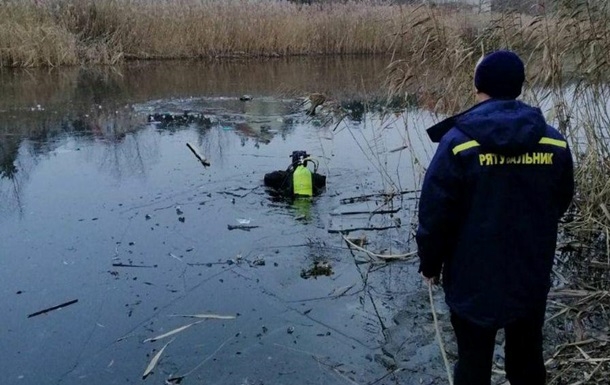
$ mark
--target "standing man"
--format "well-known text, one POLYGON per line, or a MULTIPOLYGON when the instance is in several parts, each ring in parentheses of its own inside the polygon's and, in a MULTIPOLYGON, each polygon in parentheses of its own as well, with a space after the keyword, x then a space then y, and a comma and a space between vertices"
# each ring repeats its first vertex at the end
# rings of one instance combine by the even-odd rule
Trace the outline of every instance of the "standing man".
POLYGON ((558 131, 547 124, 540 110, 517 100, 525 78, 524 63, 514 52, 497 51, 481 59, 475 70, 476 106, 430 128, 428 132, 432 140, 440 143, 425 176, 419 206, 419 227, 416 236, 420 261, 420 272, 428 283, 436 282, 442 270, 446 301, 451 311, 451 321, 457 338, 458 358, 454 373, 455 385, 490 385, 495 335, 500 328, 505 330, 505 368, 510 385, 544 385, 546 377, 542 346, 542 331, 547 297, 551 284, 550 276, 554 258, 559 221, 571 202, 574 187, 572 157, 566 141, 558 131))

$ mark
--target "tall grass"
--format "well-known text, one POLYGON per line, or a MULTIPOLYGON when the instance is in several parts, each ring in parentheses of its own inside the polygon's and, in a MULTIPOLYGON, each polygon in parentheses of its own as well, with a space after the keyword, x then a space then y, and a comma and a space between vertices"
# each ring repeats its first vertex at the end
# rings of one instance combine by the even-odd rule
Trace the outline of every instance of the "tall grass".
POLYGON ((393 45, 396 31, 404 15, 402 8, 373 0, 311 5, 302 5, 280 0, 37 0, 10 0, 0 3, 0 66, 30 66, 76 64, 85 62, 111 64, 127 58, 138 59, 274 56, 324 54, 373 54, 386 53, 393 45))
POLYGON ((610 194, 610 107, 607 101, 610 94, 610 22, 610 4, 597 1, 580 0, 568 3, 569 8, 559 6, 553 14, 534 16, 513 13, 478 15, 465 13, 449 16, 426 7, 421 7, 409 14, 410 21, 402 32, 402 51, 389 66, 388 81, 391 94, 415 94, 420 103, 439 113, 450 114, 465 109, 474 103, 473 69, 481 55, 496 49, 514 49, 524 58, 528 72, 524 98, 528 101, 541 106, 547 113, 549 120, 565 134, 575 155, 577 170, 577 193, 574 203, 573 217, 568 227, 573 234, 588 239, 596 238, 610 227, 610 194))
POLYGON ((388 82, 391 94, 416 96, 422 105, 446 116, 474 105, 473 75, 476 62, 483 53, 508 48, 517 51, 525 61, 528 71, 524 99, 542 108, 551 124, 555 125, 566 137, 573 152, 576 169, 576 192, 572 207, 562 226, 565 235, 562 239, 564 252, 559 258, 554 277, 558 282, 549 305, 550 316, 546 325, 556 345, 549 347, 549 384, 568 383, 604 383, 610 374, 610 368, 605 361, 610 353, 606 338, 599 337, 602 329, 607 336, 610 275, 610 77, 610 3, 598 0, 557 1, 557 8, 551 13, 534 17, 520 14, 459 15, 447 16, 432 9, 423 7, 412 13, 402 32, 402 53, 396 56, 389 68, 388 82))

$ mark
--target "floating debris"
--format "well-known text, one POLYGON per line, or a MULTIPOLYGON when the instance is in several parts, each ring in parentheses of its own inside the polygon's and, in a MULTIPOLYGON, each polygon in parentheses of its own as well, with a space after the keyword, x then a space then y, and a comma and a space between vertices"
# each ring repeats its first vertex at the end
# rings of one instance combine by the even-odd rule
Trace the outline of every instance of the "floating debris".
POLYGON ((407 144, 399 147, 388 151, 389 153, 393 153, 396 152, 401 151, 408 148, 407 144))
POLYGON ((369 243, 365 234, 362 234, 360 237, 356 238, 350 238, 346 237, 346 242, 348 242, 357 246, 360 247, 366 246, 369 243))
POLYGON ((195 156, 202 164, 205 167, 207 167, 211 165, 211 163, 204 157, 197 152, 197 150, 188 143, 186 143, 187 146, 195 156))
POLYGON ((398 225, 392 225, 388 226, 382 226, 376 227, 372 226, 362 227, 358 227, 346 229, 328 229, 328 233, 333 234, 339 233, 342 234, 347 234, 354 231, 379 231, 400 228, 400 226, 398 225))
POLYGON ((386 261, 399 260, 404 260, 415 257, 417 255, 417 251, 410 252, 401 254, 384 254, 374 253, 360 246, 350 239, 345 236, 341 236, 348 245, 348 247, 361 251, 367 254, 371 258, 376 258, 380 260, 386 261))
POLYGON ((162 347, 159 351, 152 359, 145 370, 142 376, 143 380, 147 378, 147 376, 151 374, 159 360, 163 352, 168 345, 174 341, 174 339, 172 339, 162 347))
POLYGON ((380 198, 387 202, 396 197, 407 194, 412 194, 416 195, 416 194, 420 193, 420 190, 402 190, 404 191, 390 192, 384 192, 380 193, 363 195, 359 196, 344 198, 340 200, 340 204, 350 204, 360 202, 366 202, 376 198, 380 198))
POLYGON ((201 323, 204 320, 200 320, 180 327, 158 336, 144 340, 143 343, 150 342, 154 342, 156 341, 181 332, 189 328, 194 325, 201 323))
POLYGON ((397 213, 402 209, 400 208, 395 208, 397 209, 377 210, 370 211, 368 210, 354 211, 332 212, 329 214, 332 216, 337 216, 360 215, 368 215, 393 214, 397 213))
POLYGON ((44 309, 34 313, 30 314, 27 318, 31 318, 40 315, 47 313, 51 311, 60 309, 76 303, 78 302, 78 298, 55 306, 44 309))
POLYGON ((332 268, 328 262, 320 262, 315 261, 313 267, 307 270, 302 270, 301 277, 306 279, 311 277, 324 276, 329 276, 333 274, 332 268))
POLYGON ((264 266, 266 262, 265 261, 262 257, 260 258, 258 258, 253 261, 252 261, 251 265, 256 266, 264 266))
POLYGON ((177 260, 182 262, 183 261, 182 258, 181 258, 170 252, 169 255, 171 257, 177 260))
POLYGON ((228 230, 233 230, 237 229, 242 230, 249 231, 252 229, 257 228, 260 226, 252 225, 228 225, 228 230))
POLYGON ((315 114, 316 110, 317 107, 322 105, 327 99, 326 95, 319 93, 313 93, 308 96, 308 100, 310 103, 310 105, 307 111, 307 115, 312 116, 316 115, 315 114))
POLYGON ((141 265, 131 264, 117 263, 113 263, 112 266, 115 267, 121 267, 140 268, 155 268, 158 266, 156 265, 141 265))
POLYGON ((183 111, 183 113, 173 113, 169 112, 149 114, 148 117, 148 122, 151 123, 160 124, 165 127, 195 124, 205 127, 212 127, 212 120, 203 114, 198 112, 190 111, 183 111))
POLYGON ((172 317, 185 317, 189 318, 210 319, 221 319, 225 320, 234 319, 237 317, 235 316, 229 315, 207 314, 194 314, 190 315, 186 314, 183 315, 179 314, 169 315, 172 317))

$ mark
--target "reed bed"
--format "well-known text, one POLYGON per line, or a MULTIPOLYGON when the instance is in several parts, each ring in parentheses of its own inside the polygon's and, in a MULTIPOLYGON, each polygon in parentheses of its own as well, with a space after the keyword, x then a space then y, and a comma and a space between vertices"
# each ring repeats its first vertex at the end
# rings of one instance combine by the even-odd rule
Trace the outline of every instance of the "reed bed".
POLYGON ((410 21, 401 33, 401 51, 388 67, 388 87, 391 95, 405 95, 416 98, 420 105, 442 114, 451 114, 471 106, 474 101, 473 83, 474 67, 481 55, 495 49, 513 49, 525 59, 528 72, 524 95, 525 100, 542 107, 551 123, 555 125, 565 134, 574 153, 577 170, 576 176, 578 188, 569 222, 565 227, 572 236, 583 238, 596 237, 610 227, 610 190, 610 107, 607 102, 610 95, 610 5, 603 2, 581 0, 567 9, 561 8, 549 15, 531 16, 516 13, 477 15, 471 13, 453 14, 451 19, 431 8, 419 7, 409 14, 410 21))
POLYGON ((395 41, 394 33, 399 27, 406 9, 376 0, 306 5, 280 0, 161 0, 11 0, 0 3, 0 66, 50 66, 86 63, 113 64, 126 59, 155 59, 281 56, 296 55, 374 54, 387 53, 395 41))
POLYGON ((479 15, 461 14, 448 23, 446 16, 433 9, 422 7, 411 13, 410 20, 402 32, 401 51, 388 68, 388 84, 391 95, 407 95, 416 97, 420 105, 443 115, 452 114, 474 104, 473 82, 474 66, 482 54, 497 49, 514 49, 525 59, 528 71, 524 100, 541 106, 550 123, 558 127, 566 136, 574 155, 576 170, 576 195, 572 206, 562 225, 561 255, 555 271, 556 285, 551 294, 547 324, 548 337, 546 348, 548 356, 549 384, 605 384, 610 373, 610 316, 608 312, 610 305, 610 175, 610 81, 610 6, 606 1, 578 0, 557 7, 552 13, 535 16, 512 13, 479 15))

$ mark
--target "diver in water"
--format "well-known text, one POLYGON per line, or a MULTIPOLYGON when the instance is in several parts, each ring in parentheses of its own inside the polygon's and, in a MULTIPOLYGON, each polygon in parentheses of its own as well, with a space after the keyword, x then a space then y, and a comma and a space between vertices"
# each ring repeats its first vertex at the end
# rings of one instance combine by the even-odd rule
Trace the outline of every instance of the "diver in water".
POLYGON ((317 173, 318 166, 318 162, 312 158, 306 151, 293 151, 291 156, 292 161, 288 168, 284 171, 280 170, 265 174, 264 179, 265 186, 270 187, 281 196, 287 198, 310 197, 319 195, 324 189, 326 185, 326 176, 317 173), (313 164, 313 171, 308 167, 313 164))

